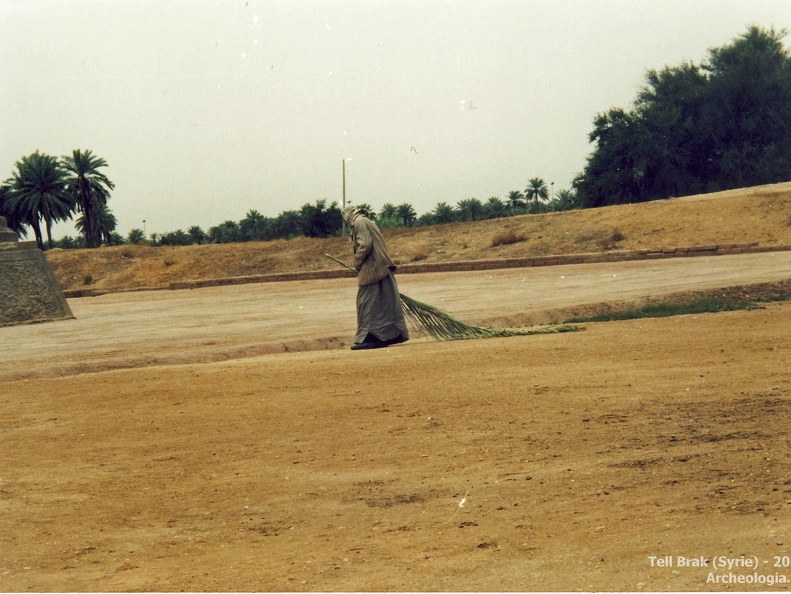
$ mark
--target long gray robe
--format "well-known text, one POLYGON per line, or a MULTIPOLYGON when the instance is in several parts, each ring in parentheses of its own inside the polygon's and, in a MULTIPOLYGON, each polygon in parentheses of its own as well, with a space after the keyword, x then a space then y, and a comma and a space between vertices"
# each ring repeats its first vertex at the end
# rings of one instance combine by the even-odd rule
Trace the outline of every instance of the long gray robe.
POLYGON ((365 341, 369 334, 384 343, 400 337, 404 340, 408 339, 409 335, 398 290, 397 282, 393 273, 389 272, 384 278, 375 283, 359 286, 357 297, 357 312, 358 328, 354 343, 361 343, 365 341))

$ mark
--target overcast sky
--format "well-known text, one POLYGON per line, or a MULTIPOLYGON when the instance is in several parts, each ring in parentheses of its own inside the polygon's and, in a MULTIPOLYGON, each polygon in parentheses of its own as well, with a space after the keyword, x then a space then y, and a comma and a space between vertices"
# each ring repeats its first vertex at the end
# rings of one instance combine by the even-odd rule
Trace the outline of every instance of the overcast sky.
MULTIPOLYGON (((110 201, 121 235, 136 227, 160 233, 197 225, 207 229, 226 220, 240 220, 253 208, 270 217, 318 199, 342 202, 342 162, 346 158, 346 200, 373 204, 410 202, 421 215, 443 200, 453 205, 464 198, 504 197, 537 176, 561 190, 584 168, 594 116, 613 107, 630 108, 647 70, 706 60, 707 49, 729 44, 752 24, 791 30, 791 1, 785 0, 147 0, 0 0, 0 177, 9 178, 18 159, 37 150, 57 156, 87 148, 108 161, 106 173, 116 185, 110 201)), ((74 235, 73 223, 57 225, 55 236, 74 235)))

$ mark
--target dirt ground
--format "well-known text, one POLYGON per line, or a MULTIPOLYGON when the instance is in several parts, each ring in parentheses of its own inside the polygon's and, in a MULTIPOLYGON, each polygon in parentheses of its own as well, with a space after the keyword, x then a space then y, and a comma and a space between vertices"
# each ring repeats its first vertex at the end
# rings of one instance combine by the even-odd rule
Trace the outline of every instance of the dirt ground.
MULTIPOLYGON (((575 333, 438 343, 416 334, 409 343, 375 351, 349 352, 354 326, 352 279, 338 279, 170 291, 119 293, 69 300, 76 320, 0 328, 0 591, 481 591, 786 590, 791 579, 791 375, 790 303, 785 302, 750 311, 592 324, 575 333)), ((496 325, 548 322, 565 311, 723 288, 748 294, 756 284, 791 280, 791 252, 768 253, 479 272, 404 275, 398 280, 403 293, 444 308, 466 321, 496 325)))
MULTIPOLYGON (((72 300, 77 320, 2 329, 17 356, 6 355, 0 388, 2 461, 0 465, 0 588, 9 591, 77 591, 686 590, 768 589, 765 579, 791 579, 783 564, 791 553, 791 451, 786 424, 791 408, 789 303, 752 311, 599 324, 568 334, 439 343, 421 339, 380 351, 354 353, 346 349, 355 320, 348 310, 355 290, 338 280, 112 295, 72 300), (272 335, 294 328, 293 352, 245 352, 246 328, 255 317, 281 320, 272 335), (679 567, 677 558, 758 559, 758 570, 679 567), (214 309, 226 313, 193 335, 196 308, 214 309), (47 360, 46 347, 60 340, 73 365, 47 360), (731 574, 765 580, 753 586, 706 582, 731 574), (310 343, 327 318, 342 338, 310 343), (133 327, 148 315, 159 321, 159 335, 133 327), (231 360, 202 364, 209 351, 231 360), (674 567, 651 565, 670 554, 674 567), (182 364, 162 365, 166 353, 182 364), (235 360, 228 349, 242 344, 235 360), (203 335, 203 349, 190 342, 203 335)), ((447 308, 475 318, 491 305, 492 295, 527 299, 551 308, 565 293, 570 302, 596 299, 598 292, 627 295, 627 288, 652 296, 675 290, 681 271, 690 285, 726 284, 754 270, 764 281, 791 275, 791 254, 779 253, 541 269, 525 284, 510 270, 499 274, 410 275, 409 292, 441 301, 454 275, 471 288, 447 308)))

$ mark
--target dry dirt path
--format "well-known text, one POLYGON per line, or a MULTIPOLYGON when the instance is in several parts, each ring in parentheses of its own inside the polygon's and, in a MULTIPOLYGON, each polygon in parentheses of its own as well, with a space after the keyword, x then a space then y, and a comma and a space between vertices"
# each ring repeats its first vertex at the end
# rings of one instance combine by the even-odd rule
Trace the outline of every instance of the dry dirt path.
MULTIPOLYGON (((208 362, 280 352, 339 348, 351 343, 355 326, 354 300, 356 291, 353 279, 255 284, 190 290, 119 293, 68 300, 76 320, 1 328, 3 348, 0 352, 0 380, 55 376, 83 372, 167 364, 208 362)), ((501 325, 512 321, 548 322, 558 309, 615 300, 632 300, 644 297, 791 278, 791 251, 755 254, 485 271, 404 275, 399 277, 400 290, 409 296, 441 308, 469 323, 501 325)))

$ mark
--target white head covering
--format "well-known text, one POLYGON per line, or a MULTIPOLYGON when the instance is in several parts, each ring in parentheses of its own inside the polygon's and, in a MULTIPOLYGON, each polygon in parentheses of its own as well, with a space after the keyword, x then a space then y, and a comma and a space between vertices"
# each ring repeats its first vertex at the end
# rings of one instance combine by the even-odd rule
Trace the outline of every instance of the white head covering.
POLYGON ((364 214, 363 211, 352 205, 347 205, 342 211, 342 216, 347 225, 351 226, 351 225, 356 217, 364 214))

